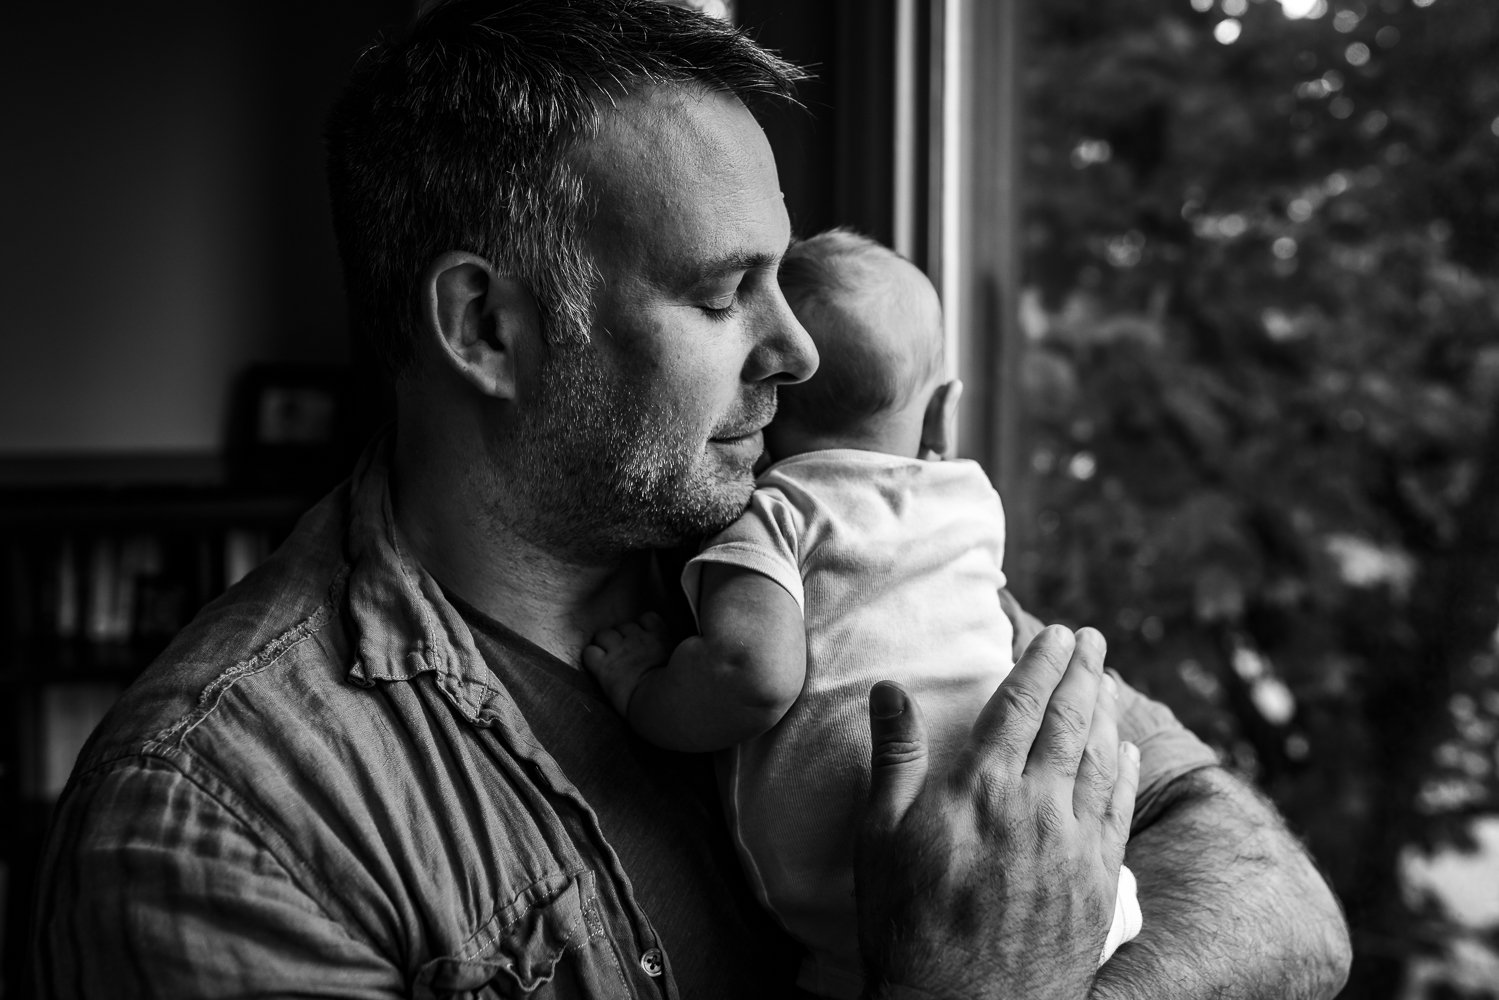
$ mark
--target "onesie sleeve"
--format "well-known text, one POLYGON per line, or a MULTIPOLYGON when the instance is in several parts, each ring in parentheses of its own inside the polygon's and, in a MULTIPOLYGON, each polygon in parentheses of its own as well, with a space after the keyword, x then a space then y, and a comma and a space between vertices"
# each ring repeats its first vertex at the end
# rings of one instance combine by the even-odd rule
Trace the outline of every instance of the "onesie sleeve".
POLYGON ((709 562, 738 567, 766 576, 787 591, 805 614, 804 597, 800 568, 796 512, 780 491, 773 488, 760 488, 754 492, 747 510, 738 520, 706 543, 700 552, 687 563, 682 573, 682 586, 695 618, 698 614, 701 567, 709 562))

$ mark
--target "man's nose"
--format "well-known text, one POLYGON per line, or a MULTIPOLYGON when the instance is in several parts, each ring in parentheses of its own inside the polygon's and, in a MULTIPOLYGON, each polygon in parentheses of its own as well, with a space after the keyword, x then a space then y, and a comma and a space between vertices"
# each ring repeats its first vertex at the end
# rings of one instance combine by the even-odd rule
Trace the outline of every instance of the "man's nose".
POLYGON ((788 384, 806 381, 818 367, 820 360, 816 346, 793 312, 783 296, 777 291, 762 328, 756 331, 759 338, 747 361, 746 381, 776 384, 788 384))

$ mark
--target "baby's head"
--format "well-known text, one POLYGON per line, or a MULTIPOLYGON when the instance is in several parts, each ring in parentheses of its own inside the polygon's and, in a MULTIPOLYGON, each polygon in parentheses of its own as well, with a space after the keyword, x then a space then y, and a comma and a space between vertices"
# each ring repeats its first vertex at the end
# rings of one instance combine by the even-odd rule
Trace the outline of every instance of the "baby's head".
POLYGON ((790 306, 815 343, 822 362, 809 381, 779 387, 779 410, 766 435, 769 453, 777 459, 811 450, 846 447, 915 456, 924 449, 945 450, 946 425, 956 396, 944 379, 943 334, 940 301, 931 283, 919 269, 887 247, 847 229, 833 229, 793 244, 782 261, 779 280, 790 306))

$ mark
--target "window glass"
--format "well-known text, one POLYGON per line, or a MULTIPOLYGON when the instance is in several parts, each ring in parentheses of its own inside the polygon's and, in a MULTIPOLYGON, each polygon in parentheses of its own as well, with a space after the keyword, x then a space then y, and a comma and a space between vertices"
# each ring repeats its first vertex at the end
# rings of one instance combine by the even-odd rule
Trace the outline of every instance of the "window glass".
MULTIPOLYGON (((1041 617, 1105 628, 1112 666, 1159 697, 1272 794, 1328 871, 1350 911, 1361 973, 1388 983, 1351 987, 1348 996, 1389 996, 1405 975, 1461 976, 1468 923, 1499 925, 1499 871, 1468 868, 1428 896, 1435 877, 1410 859, 1499 831, 1495 741, 1499 725, 1499 444, 1494 417, 1499 395, 1499 5, 1482 0, 1051 0, 1026 8, 1022 326, 1029 503, 1008 555, 1041 617)), ((1483 853, 1441 855, 1478 865, 1499 863, 1483 853)))

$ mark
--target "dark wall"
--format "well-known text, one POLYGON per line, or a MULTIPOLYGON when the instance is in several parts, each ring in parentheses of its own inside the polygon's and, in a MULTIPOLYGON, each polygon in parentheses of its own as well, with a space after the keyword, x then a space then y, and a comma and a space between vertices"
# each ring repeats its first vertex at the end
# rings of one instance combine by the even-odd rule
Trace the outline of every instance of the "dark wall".
POLYGON ((775 152, 795 231, 805 236, 833 225, 851 225, 888 244, 893 239, 893 106, 894 0, 820 0, 811 3, 792 0, 740 0, 735 9, 740 22, 757 40, 811 71, 815 76, 799 88, 804 109, 776 110, 764 119, 775 152))
MULTIPOLYGON (((330 0, 296 5, 237 0, 153 0, 131 3, 18 4, 0 37, 0 343, 0 454, 219 449, 224 443, 230 385, 244 365, 266 361, 340 363, 350 358, 345 311, 323 180, 320 132, 324 113, 361 48, 380 28, 405 18, 406 0, 330 0)), ((774 110, 766 118, 794 226, 801 234, 850 223, 888 240, 888 215, 882 212, 889 157, 879 107, 888 99, 870 26, 885 23, 889 1, 739 0, 738 18, 758 39, 818 74, 800 89, 805 109, 774 110)))
POLYGON ((0 453, 217 449, 222 443, 230 381, 240 368, 252 361, 340 362, 348 356, 344 309, 322 178, 320 136, 323 112, 361 47, 388 17, 402 14, 404 3, 267 4, 246 0, 164 0, 127 4, 92 2, 15 4, 0 42, 0 332, 7 360, 0 367, 0 453))
POLYGON ((739 22, 759 42, 813 72, 816 76, 799 87, 799 99, 805 107, 770 109, 761 116, 776 155, 779 173, 794 231, 805 236, 840 222, 835 203, 835 128, 834 81, 828 74, 836 59, 836 5, 828 2, 790 3, 785 0, 740 0, 735 9, 739 22))

